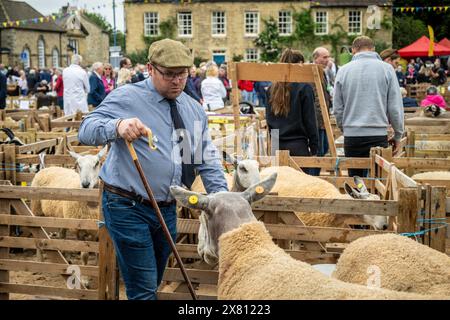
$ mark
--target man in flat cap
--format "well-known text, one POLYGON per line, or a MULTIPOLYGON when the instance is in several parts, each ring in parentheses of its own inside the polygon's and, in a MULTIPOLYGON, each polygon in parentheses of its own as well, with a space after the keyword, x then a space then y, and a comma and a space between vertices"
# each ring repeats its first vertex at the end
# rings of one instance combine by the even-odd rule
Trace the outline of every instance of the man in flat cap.
POLYGON ((221 158, 210 139, 207 117, 200 104, 183 92, 193 59, 189 49, 180 42, 166 39, 153 43, 149 49, 149 61, 148 68, 151 76, 145 81, 120 87, 110 93, 100 105, 83 120, 79 132, 79 140, 85 145, 104 145, 110 143, 110 151, 100 173, 100 177, 104 185, 102 204, 105 223, 114 244, 121 273, 125 282, 128 299, 156 299, 157 288, 161 282, 165 267, 171 250, 127 148, 126 141, 133 142, 144 171, 173 239, 176 239, 176 211, 175 202, 169 190, 170 185, 183 185, 190 187, 195 177, 195 172, 199 172, 208 193, 228 190, 221 164, 221 158), (151 129, 156 150, 150 150, 147 134, 147 128, 151 129))

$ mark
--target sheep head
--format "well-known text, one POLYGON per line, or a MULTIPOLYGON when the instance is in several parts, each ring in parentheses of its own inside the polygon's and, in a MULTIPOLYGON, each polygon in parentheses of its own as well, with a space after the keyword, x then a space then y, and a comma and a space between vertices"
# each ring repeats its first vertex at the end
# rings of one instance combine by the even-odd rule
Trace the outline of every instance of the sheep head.
POLYGON ((98 185, 98 180, 100 168, 100 161, 107 151, 106 145, 97 155, 81 155, 75 152, 71 151, 69 152, 72 157, 76 160, 76 169, 80 176, 80 180, 81 188, 96 188, 98 185))
POLYGON ((251 208, 250 204, 261 199, 267 195, 275 185, 277 174, 275 173, 266 179, 258 183, 251 186, 242 192, 219 192, 214 194, 204 195, 194 192, 189 191, 177 186, 170 187, 172 194, 181 205, 193 209, 198 209, 202 210, 200 221, 198 252, 201 257, 210 265, 215 265, 218 261, 218 244, 220 236, 225 233, 239 227, 244 223, 256 221, 251 208))
MULTIPOLYGON (((355 199, 370 200, 380 200, 379 195, 369 193, 367 188, 363 180, 357 176, 353 176, 356 187, 355 189, 346 183, 344 184, 344 188, 347 194, 351 197, 355 199)), ((388 216, 364 215, 363 218, 364 222, 370 225, 377 230, 386 230, 388 227, 388 216)))

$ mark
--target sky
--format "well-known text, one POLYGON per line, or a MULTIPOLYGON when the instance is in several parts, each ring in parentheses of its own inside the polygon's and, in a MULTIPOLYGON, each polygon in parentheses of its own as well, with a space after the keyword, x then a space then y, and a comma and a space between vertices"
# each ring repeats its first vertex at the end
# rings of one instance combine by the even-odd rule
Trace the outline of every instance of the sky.
MULTIPOLYGON (((113 27, 113 0, 21 0, 29 4, 45 16, 50 14, 59 12, 60 8, 68 3, 72 6, 76 6, 80 8, 84 8, 91 12, 98 13, 104 16, 113 27)), ((116 21, 117 29, 123 31, 124 27, 123 0, 116 0, 116 21)))

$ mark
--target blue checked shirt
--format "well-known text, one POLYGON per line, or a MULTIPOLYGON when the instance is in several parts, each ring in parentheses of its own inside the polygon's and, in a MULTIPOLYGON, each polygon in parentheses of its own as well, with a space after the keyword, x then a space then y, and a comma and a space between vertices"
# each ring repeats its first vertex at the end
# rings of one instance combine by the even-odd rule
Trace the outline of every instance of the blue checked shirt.
POLYGON ((208 128, 208 122, 207 117, 201 105, 183 92, 176 100, 179 112, 182 118, 188 133, 188 138, 179 143, 171 117, 168 101, 157 92, 150 78, 141 82, 120 87, 111 92, 98 107, 85 118, 80 127, 78 137, 80 142, 87 145, 104 145, 111 142, 111 148, 107 158, 100 172, 100 178, 106 183, 138 194, 147 199, 148 197, 124 140, 116 134, 116 125, 119 120, 137 117, 148 127, 152 130, 157 150, 150 150, 147 137, 143 137, 133 142, 140 162, 157 201, 169 201, 174 200, 168 188, 172 185, 181 185, 181 175, 182 171, 180 149, 183 148, 183 161, 188 153, 184 150, 183 143, 187 143, 191 149, 195 166, 201 177, 208 193, 228 190, 221 163, 221 158, 216 148, 212 143, 208 128))

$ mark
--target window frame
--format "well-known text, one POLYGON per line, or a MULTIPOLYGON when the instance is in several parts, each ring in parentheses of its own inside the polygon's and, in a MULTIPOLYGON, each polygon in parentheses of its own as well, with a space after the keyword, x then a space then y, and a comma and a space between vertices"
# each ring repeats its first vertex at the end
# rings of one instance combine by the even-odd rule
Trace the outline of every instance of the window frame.
POLYGON ((259 62, 260 60, 260 50, 257 48, 246 48, 245 51, 244 61, 247 62, 259 62), (253 54, 252 52, 251 54, 255 55, 256 58, 254 59, 249 59, 249 52, 250 50, 254 50, 253 54))
POLYGON ((348 13, 348 34, 351 35, 361 35, 362 33, 362 11, 360 10, 349 10, 348 13), (357 24, 353 21, 350 21, 352 12, 353 13, 359 13, 359 31, 357 32, 352 32, 351 30, 352 26, 353 28, 355 27, 351 25, 353 24, 357 24))
POLYGON ((182 11, 177 13, 177 23, 178 33, 178 37, 185 38, 192 38, 193 36, 193 16, 191 11, 182 11), (182 26, 180 23, 180 21, 186 21, 186 17, 189 16, 190 20, 190 24, 188 25, 183 24, 182 26), (181 33, 179 32, 186 29, 190 29, 190 33, 188 34, 181 33), (185 17, 182 19, 179 18, 183 16, 185 17))
POLYGON ((31 51, 27 45, 22 51, 22 53, 25 52, 27 53, 27 58, 24 62, 24 60, 21 60, 24 66, 24 69, 29 68, 31 68, 31 51))
POLYGON ((52 51, 52 67, 55 68, 60 68, 60 57, 59 50, 57 48, 53 48, 52 51), (56 62, 58 63, 55 63, 55 59, 56 57, 56 62), (56 51, 56 55, 55 57, 55 53, 56 51))
MULTIPOLYGON (((315 35, 327 35, 328 33, 328 11, 316 11, 315 14, 315 27, 314 31, 315 35), (325 21, 318 22, 319 14, 324 14, 325 20, 325 21), (318 25, 319 26, 323 28, 324 26, 325 31, 321 32, 318 32, 317 29, 318 25)), ((323 17, 324 16, 320 17, 323 18, 323 17)))
POLYGON ((158 37, 160 34, 160 27, 159 29, 160 21, 160 17, 159 12, 150 11, 148 12, 144 12, 144 36, 147 37, 158 37), (150 34, 150 32, 151 28, 155 28, 156 32, 155 34, 150 34), (154 18, 150 17, 151 14, 155 15, 154 18), (155 21, 157 22, 152 22, 151 19, 157 20, 155 21))
POLYGON ((38 39, 37 49, 38 53, 38 67, 41 69, 46 68, 46 54, 45 42, 43 38, 42 37, 38 39))
MULTIPOLYGON (((279 35, 282 36, 288 36, 292 35, 293 30, 293 26, 292 11, 288 10, 280 10, 278 14, 278 27, 279 35), (280 21, 282 17, 282 14, 289 14, 289 23, 284 21, 282 22, 280 21), (284 24, 289 27, 290 32, 282 32, 281 27, 282 24, 284 24)), ((286 18, 286 17, 287 16, 283 17, 286 18)))
POLYGON ((258 11, 245 11, 244 14, 244 36, 247 37, 256 37, 259 35, 260 31, 260 12, 258 11), (256 33, 248 33, 247 30, 247 14, 255 14, 257 15, 256 24, 256 33))
POLYGON ((226 37, 227 35, 227 23, 226 12, 224 11, 212 11, 211 14, 211 36, 217 38, 226 37), (218 22, 217 16, 214 15, 219 14, 223 14, 223 20, 222 22, 218 22), (222 23, 223 33, 217 33, 218 29, 219 23, 222 23))

